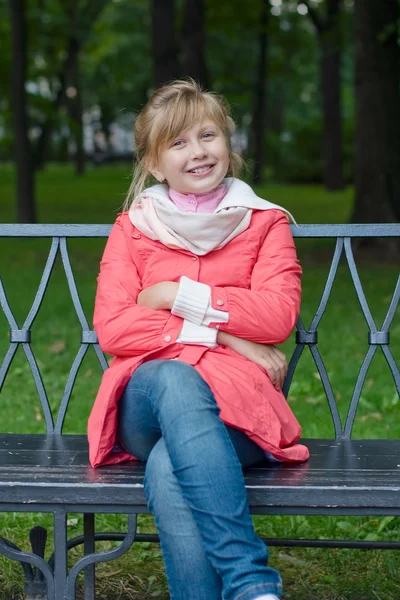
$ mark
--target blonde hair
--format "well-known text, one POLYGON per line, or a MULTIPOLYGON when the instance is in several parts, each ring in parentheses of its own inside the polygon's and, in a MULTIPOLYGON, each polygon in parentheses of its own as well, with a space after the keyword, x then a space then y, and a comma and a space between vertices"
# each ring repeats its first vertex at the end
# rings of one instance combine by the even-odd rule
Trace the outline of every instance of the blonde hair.
POLYGON ((238 175, 243 165, 243 159, 231 150, 231 137, 235 130, 235 124, 231 116, 229 107, 224 98, 214 93, 203 91, 198 83, 190 78, 186 80, 176 80, 162 86, 154 92, 135 120, 134 133, 136 148, 136 156, 133 169, 133 178, 122 210, 128 210, 132 201, 142 193, 151 174, 149 168, 153 165, 157 164, 161 150, 182 132, 190 128, 193 124, 209 118, 222 130, 225 136, 230 158, 228 173, 234 177, 238 175))

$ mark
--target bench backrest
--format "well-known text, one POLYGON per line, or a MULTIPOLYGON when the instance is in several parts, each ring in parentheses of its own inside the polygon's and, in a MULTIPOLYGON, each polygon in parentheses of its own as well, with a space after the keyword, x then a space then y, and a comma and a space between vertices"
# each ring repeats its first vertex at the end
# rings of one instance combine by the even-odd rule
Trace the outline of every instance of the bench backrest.
MULTIPOLYGON (((366 299, 352 251, 352 239, 370 237, 400 237, 400 224, 365 225, 311 225, 291 226, 294 238, 336 238, 336 246, 324 290, 318 308, 307 329, 300 317, 297 322, 296 343, 283 389, 286 397, 298 362, 304 348, 308 346, 317 368, 328 401, 336 438, 350 438, 359 401, 367 372, 377 349, 381 348, 393 376, 397 390, 400 396, 400 372, 389 347, 390 337, 389 329, 399 303, 400 293, 400 275, 383 324, 379 329, 373 318, 366 299), (368 336, 369 349, 364 359, 355 384, 346 419, 343 425, 327 371, 318 348, 318 327, 327 305, 342 254, 345 254, 356 293, 369 329, 368 336)), ((89 346, 93 345, 102 370, 108 369, 108 363, 98 344, 95 331, 90 328, 81 303, 74 277, 67 246, 67 238, 107 238, 111 229, 111 225, 34 225, 0 224, 0 238, 52 238, 51 248, 33 304, 22 326, 18 324, 12 312, 0 276, 0 298, 1 306, 10 328, 10 346, 0 366, 0 392, 18 347, 21 343, 32 373, 42 408, 48 434, 61 434, 62 428, 76 377, 89 346), (57 255, 60 252, 73 304, 81 326, 81 343, 70 371, 55 422, 37 362, 31 348, 31 327, 41 306, 57 255)))

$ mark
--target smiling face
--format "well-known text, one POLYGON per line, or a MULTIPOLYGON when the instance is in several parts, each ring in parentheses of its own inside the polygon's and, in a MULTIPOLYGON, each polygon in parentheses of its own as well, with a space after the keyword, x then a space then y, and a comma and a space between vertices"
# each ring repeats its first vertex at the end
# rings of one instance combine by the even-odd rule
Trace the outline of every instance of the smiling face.
POLYGON ((206 119, 192 126, 180 134, 166 145, 159 153, 157 164, 150 169, 153 175, 160 181, 166 180, 170 188, 178 192, 186 194, 197 194, 209 192, 220 184, 228 172, 230 159, 229 151, 224 133, 212 120, 206 119))

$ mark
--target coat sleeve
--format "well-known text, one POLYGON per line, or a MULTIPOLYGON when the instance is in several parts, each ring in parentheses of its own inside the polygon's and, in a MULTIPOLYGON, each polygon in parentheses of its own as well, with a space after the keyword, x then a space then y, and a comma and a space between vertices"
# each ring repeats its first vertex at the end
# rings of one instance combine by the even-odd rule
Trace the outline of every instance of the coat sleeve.
POLYGON ((228 311, 229 319, 227 323, 210 323, 210 327, 218 326, 220 330, 254 342, 269 344, 281 344, 288 338, 294 327, 300 310, 301 292, 301 268, 296 255, 296 250, 286 215, 279 211, 275 211, 276 217, 269 229, 261 247, 251 277, 250 289, 235 287, 227 287, 211 286, 211 303, 214 308, 228 311))
POLYGON ((137 305, 136 301, 141 288, 141 284, 137 269, 129 252, 121 222, 121 217, 118 217, 110 233, 100 265, 100 272, 97 279, 98 284, 95 302, 93 323, 97 334, 100 346, 103 351, 114 356, 135 356, 165 347, 172 341, 176 340, 182 327, 183 320, 166 310, 155 310, 137 305))

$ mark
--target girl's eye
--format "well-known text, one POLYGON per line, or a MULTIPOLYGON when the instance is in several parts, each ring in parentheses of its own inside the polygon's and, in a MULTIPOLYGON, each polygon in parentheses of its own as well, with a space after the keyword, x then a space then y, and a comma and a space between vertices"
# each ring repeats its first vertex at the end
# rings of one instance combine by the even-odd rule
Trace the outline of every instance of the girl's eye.
POLYGON ((203 134, 203 137, 210 138, 210 137, 214 137, 215 134, 212 132, 207 132, 203 134))
POLYGON ((173 142, 172 147, 181 145, 182 143, 183 145, 183 140, 175 140, 177 141, 173 142))

